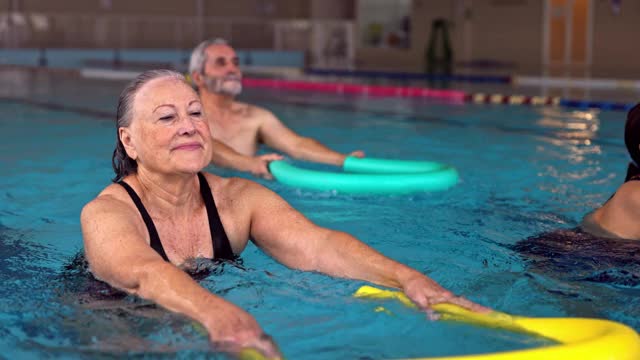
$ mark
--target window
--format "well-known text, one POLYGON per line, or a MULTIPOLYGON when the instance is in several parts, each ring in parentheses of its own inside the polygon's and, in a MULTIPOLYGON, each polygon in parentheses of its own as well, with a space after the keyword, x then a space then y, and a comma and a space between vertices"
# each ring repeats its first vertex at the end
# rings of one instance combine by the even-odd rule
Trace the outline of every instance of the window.
POLYGON ((410 24, 411 0, 358 0, 358 25, 361 45, 365 47, 400 48, 406 49, 410 47, 410 24))

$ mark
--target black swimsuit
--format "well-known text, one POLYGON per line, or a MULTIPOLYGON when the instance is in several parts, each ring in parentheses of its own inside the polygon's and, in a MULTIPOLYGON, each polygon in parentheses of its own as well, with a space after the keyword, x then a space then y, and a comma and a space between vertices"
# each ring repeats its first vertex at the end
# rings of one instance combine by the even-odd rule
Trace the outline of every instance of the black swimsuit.
MULTIPOLYGON (((206 208, 213 246, 214 255, 214 259, 224 259, 233 260, 235 257, 231 249, 230 243, 222 224, 209 186, 203 173, 198 173, 200 185, 200 191, 206 208)), ((135 191, 126 183, 121 180, 117 183, 123 186, 130 196, 138 209, 144 221, 149 233, 150 239, 150 245, 165 261, 170 262, 163 247, 153 221, 135 191)))

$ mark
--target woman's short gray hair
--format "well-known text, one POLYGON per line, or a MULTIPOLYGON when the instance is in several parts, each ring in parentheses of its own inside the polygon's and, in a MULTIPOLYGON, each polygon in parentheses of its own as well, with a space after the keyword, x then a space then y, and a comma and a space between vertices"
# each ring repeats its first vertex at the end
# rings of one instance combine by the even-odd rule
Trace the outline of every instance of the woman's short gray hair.
POLYGON ((230 45, 227 41, 221 38, 216 38, 203 41, 195 47, 191 54, 189 65, 189 74, 196 73, 204 74, 204 70, 207 59, 206 50, 209 46, 216 45, 230 45))
POLYGON ((116 175, 112 181, 116 182, 130 174, 137 172, 137 162, 128 156, 119 135, 119 128, 130 126, 133 115, 133 103, 136 95, 143 86, 154 79, 168 77, 180 80, 186 83, 185 77, 181 74, 172 70, 149 70, 140 74, 126 86, 120 95, 116 115, 116 146, 112 158, 112 165, 116 175))

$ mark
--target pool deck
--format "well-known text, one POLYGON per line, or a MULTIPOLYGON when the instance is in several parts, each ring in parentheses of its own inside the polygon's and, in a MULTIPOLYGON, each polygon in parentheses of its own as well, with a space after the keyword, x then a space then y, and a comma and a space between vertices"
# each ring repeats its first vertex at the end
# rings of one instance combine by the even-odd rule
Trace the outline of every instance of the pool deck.
MULTIPOLYGON (((574 108, 627 111, 640 100, 640 81, 634 80, 573 78, 540 76, 539 77, 462 75, 447 77, 430 77, 420 74, 369 72, 321 71, 293 67, 265 65, 242 66, 245 77, 244 86, 249 87, 276 88, 300 91, 309 91, 358 94, 372 96, 411 97, 435 98, 457 102, 468 102, 498 105, 557 105, 574 108)), ((45 67, 29 65, 0 65, 0 70, 25 69, 29 71, 65 73, 93 79, 114 80, 130 80, 143 70, 138 66, 128 67, 126 63, 116 67, 111 66, 67 68, 63 67, 45 67)))

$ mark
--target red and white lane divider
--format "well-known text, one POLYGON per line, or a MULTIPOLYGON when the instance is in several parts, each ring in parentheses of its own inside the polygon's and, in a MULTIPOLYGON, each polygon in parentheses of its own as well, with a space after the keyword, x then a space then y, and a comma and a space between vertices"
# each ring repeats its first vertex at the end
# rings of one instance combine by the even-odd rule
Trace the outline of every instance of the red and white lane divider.
POLYGON ((467 95, 466 100, 470 102, 482 104, 499 104, 522 105, 560 105, 561 101, 561 97, 541 96, 533 96, 513 95, 493 94, 475 93, 467 95))
POLYGON ((344 94, 357 94, 379 96, 415 97, 434 98, 449 100, 455 102, 465 102, 466 92, 454 90, 443 90, 417 87, 395 86, 372 85, 341 83, 319 82, 272 79, 243 78, 243 85, 248 87, 271 88, 305 91, 313 91, 344 94))

